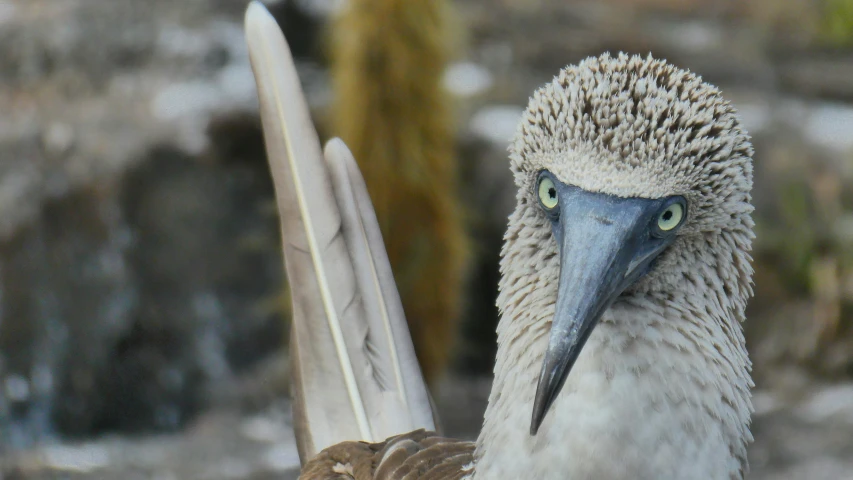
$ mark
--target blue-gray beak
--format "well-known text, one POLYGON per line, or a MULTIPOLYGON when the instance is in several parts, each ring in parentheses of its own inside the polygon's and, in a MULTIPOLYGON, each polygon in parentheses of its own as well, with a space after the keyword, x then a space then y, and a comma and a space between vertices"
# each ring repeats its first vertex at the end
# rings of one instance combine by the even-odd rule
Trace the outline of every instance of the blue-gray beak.
POLYGON ((559 246, 560 258, 560 275, 555 314, 535 396, 530 434, 536 434, 546 414, 556 398, 588 338, 604 312, 626 288, 635 282, 649 270, 655 258, 675 240, 674 229, 664 232, 658 227, 658 220, 662 212, 675 202, 679 202, 685 210, 686 204, 681 196, 658 199, 623 198, 585 191, 579 188, 563 184, 547 173, 558 196, 558 204, 548 214, 552 221, 553 234, 559 246))

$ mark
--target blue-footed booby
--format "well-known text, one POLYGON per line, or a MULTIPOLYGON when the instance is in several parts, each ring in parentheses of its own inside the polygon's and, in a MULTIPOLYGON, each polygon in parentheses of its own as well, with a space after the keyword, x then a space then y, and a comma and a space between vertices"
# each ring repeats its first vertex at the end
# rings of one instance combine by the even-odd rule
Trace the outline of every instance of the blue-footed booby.
POLYGON ((752 288, 752 147, 736 113, 717 89, 691 73, 651 57, 600 55, 566 68, 532 95, 510 147, 510 165, 518 191, 502 249, 498 304, 501 313, 494 381, 481 433, 475 443, 440 437, 431 400, 420 373, 370 200, 355 162, 343 142, 334 139, 321 151, 286 41, 268 11, 254 1, 246 14, 246 33, 259 96, 265 140, 280 211, 285 262, 293 298, 292 345, 295 430, 305 479, 598 479, 742 479, 747 469, 746 448, 750 436, 750 366, 741 325, 752 288))

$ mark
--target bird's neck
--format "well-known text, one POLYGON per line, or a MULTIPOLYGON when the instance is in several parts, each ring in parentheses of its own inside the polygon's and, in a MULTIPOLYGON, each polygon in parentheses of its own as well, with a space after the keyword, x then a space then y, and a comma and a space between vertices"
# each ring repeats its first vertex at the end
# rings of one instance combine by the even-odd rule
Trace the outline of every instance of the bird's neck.
MULTIPOLYGON (((529 435, 533 401, 541 363, 548 339, 556 287, 550 285, 558 276, 547 249, 538 253, 513 243, 509 232, 502 265, 503 276, 499 301, 503 314, 498 329, 498 349, 494 381, 482 431, 478 439, 473 476, 478 479, 536 478, 541 479, 649 479, 672 478, 730 479, 743 477, 746 443, 751 440, 748 424, 751 411, 749 363, 740 326, 745 301, 725 299, 733 287, 720 284, 717 294, 699 272, 696 279, 685 278, 683 282, 702 282, 657 297, 647 292, 626 295, 609 309, 593 332, 536 436, 529 435)), ((722 252, 721 261, 731 262, 731 253, 722 252)), ((714 259, 708 259, 710 271, 714 271, 714 259)))

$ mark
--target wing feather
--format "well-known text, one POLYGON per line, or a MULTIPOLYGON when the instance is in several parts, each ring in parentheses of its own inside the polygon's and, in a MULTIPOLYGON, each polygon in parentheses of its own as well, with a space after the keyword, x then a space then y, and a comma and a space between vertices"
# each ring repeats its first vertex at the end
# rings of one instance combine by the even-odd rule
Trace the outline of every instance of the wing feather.
POLYGON ((293 303, 291 346, 294 389, 294 420, 301 461, 305 462, 325 447, 347 440, 377 441, 419 428, 435 429, 428 393, 423 382, 373 210, 362 179, 347 147, 339 140, 330 143, 323 157, 289 48, 274 19, 259 2, 252 2, 246 12, 246 36, 257 86, 266 147, 280 214, 285 262, 293 303))

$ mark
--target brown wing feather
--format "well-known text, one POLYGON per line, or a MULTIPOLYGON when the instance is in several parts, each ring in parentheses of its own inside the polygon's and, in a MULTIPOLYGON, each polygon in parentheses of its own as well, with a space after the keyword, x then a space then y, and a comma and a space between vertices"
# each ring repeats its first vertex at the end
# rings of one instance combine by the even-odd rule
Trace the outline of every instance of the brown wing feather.
POLYGON ((473 461, 474 443, 443 437, 435 433, 423 429, 392 437, 380 443, 352 442, 344 442, 325 449, 304 465, 299 480, 457 480, 469 473, 468 467, 473 461))

